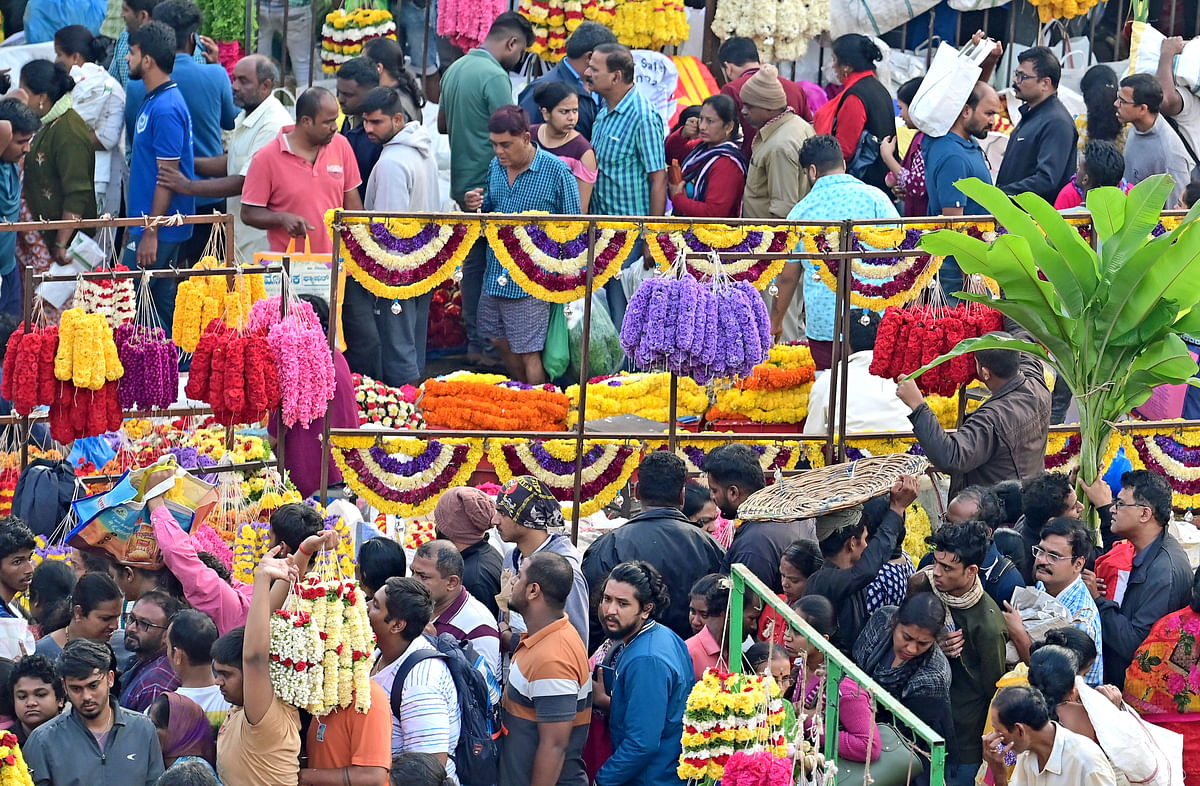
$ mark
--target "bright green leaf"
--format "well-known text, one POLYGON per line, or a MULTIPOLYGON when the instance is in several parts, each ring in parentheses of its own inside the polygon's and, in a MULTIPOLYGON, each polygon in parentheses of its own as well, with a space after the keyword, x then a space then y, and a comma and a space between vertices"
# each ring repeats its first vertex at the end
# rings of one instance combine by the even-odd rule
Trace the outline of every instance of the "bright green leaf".
POLYGON ((991 335, 986 335, 981 337, 965 339, 960 342, 948 352, 942 355, 908 375, 909 380, 920 376, 931 369, 958 356, 981 349, 1011 349, 1032 354, 1044 360, 1050 361, 1044 348, 1037 344, 1021 339, 991 335))
POLYGON ((1036 263, 1054 288, 1062 301, 1068 316, 1078 318, 1096 293, 1098 281, 1098 258, 1096 252, 1082 238, 1076 228, 1067 223, 1063 216, 1037 194, 1025 193, 1015 197, 1016 203, 1027 211, 1036 221, 1053 245, 1046 254, 1036 255, 1036 263))
POLYGON ((1123 226, 1125 219, 1125 196, 1119 188, 1113 187, 1102 187, 1088 190, 1086 197, 1086 207, 1092 217, 1093 229, 1100 244, 1106 243, 1123 226))
POLYGON ((1162 209, 1173 187, 1171 179, 1166 175, 1154 175, 1139 183, 1130 190, 1125 199, 1125 221, 1119 232, 1111 239, 1103 243, 1102 250, 1104 270, 1110 276, 1116 273, 1136 250, 1143 246, 1150 233, 1159 222, 1162 209))

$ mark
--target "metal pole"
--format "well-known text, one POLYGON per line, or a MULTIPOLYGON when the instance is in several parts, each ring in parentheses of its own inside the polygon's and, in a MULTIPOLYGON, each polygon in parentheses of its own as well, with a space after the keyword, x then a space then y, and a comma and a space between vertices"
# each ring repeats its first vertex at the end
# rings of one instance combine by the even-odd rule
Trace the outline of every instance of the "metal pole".
POLYGON ((573 504, 571 526, 571 539, 573 544, 578 544, 578 538, 582 489, 582 478, 584 451, 584 441, 586 430, 586 407, 588 378, 588 358, 590 343, 590 330, 592 315, 592 299, 594 284, 594 261, 596 234, 596 222, 589 219, 587 231, 587 262, 583 321, 580 350, 579 402, 576 429, 576 455, 573 484, 573 504))
MULTIPOLYGON (((286 481, 285 456, 285 443, 288 429, 284 424, 282 418, 282 406, 278 415, 276 449, 276 468, 282 481, 286 481)), ((281 320, 288 316, 288 299, 290 291, 290 277, 291 263, 290 256, 285 252, 281 259, 283 271, 281 275, 281 320)))
MULTIPOLYGON (((844 259, 841 264, 844 269, 843 278, 839 278, 839 286, 844 286, 845 295, 842 299, 842 310, 838 315, 839 333, 835 338, 840 348, 840 365, 836 367, 840 377, 838 416, 838 432, 839 438, 837 454, 840 461, 846 461, 846 428, 849 392, 848 387, 848 359, 852 349, 850 345, 850 316, 852 308, 854 280, 853 276, 852 259, 844 259)), ((848 223, 841 239, 842 251, 850 251, 850 224, 848 223)))
POLYGON ((678 443, 677 436, 677 417, 678 395, 678 376, 672 371, 670 377, 669 395, 668 422, 668 450, 673 453, 677 450, 678 443))
MULTIPOLYGON (((336 210, 332 224, 333 246, 331 258, 330 313, 328 336, 331 354, 336 352, 338 335, 339 293, 341 240, 340 226, 342 211, 336 210)), ((331 426, 327 411, 323 426, 320 483, 321 505, 328 505, 328 487, 331 426)))
MULTIPOLYGON (((22 291, 23 335, 31 332, 32 312, 32 303, 34 295, 33 280, 34 274, 32 264, 26 264, 24 274, 21 278, 22 284, 22 291)), ((26 415, 22 415, 20 422, 20 432, 17 436, 21 439, 20 465, 22 472, 28 466, 31 431, 30 418, 26 415)), ((15 381, 9 380, 10 386, 15 381)), ((55 382, 56 386, 63 383, 55 382)))

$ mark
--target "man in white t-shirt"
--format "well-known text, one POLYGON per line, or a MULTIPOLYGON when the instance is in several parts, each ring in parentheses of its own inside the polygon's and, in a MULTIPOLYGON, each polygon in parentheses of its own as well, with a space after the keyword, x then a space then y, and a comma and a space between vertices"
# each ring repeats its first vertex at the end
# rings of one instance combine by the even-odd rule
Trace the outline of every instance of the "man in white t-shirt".
MULTIPOLYGON (((456 690, 448 666, 441 658, 428 658, 415 663, 403 681, 399 717, 393 717, 392 753, 421 752, 434 754, 445 766, 450 777, 455 777, 454 763, 450 756, 457 746, 460 730, 460 715, 456 690)), ((371 677, 391 696, 397 673, 416 652, 433 649, 432 644, 422 634, 434 616, 434 602, 428 588, 415 578, 391 577, 368 602, 368 614, 380 651, 371 677)))
POLYGON ((212 668, 211 649, 219 634, 214 621, 205 613, 194 609, 180 610, 171 620, 167 632, 167 656, 172 667, 180 679, 180 686, 174 691, 192 700, 204 710, 215 731, 222 724, 231 706, 224 698, 215 682, 212 668))
POLYGON ((1160 110, 1163 115, 1173 121, 1185 145, 1189 150, 1190 166, 1194 168, 1198 165, 1197 157, 1200 153, 1200 98, 1185 87, 1175 84, 1173 69, 1176 56, 1182 53, 1185 42, 1182 37, 1174 36, 1164 40, 1161 47, 1159 65, 1156 77, 1163 90, 1163 97, 1160 110))

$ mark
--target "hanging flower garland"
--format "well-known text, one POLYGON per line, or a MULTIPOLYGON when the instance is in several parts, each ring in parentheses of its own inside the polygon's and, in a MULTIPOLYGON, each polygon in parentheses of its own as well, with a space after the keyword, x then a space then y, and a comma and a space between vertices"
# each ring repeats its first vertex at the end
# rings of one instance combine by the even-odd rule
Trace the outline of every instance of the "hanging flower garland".
POLYGON ((906 535, 902 543, 902 549, 917 563, 931 548, 926 540, 932 533, 932 527, 931 518, 928 512, 919 502, 914 501, 907 509, 904 522, 906 535))
POLYGON ((232 575, 233 565, 233 550, 221 535, 211 526, 206 522, 192 528, 190 534, 198 551, 206 552, 217 558, 232 575))
POLYGON ((481 222, 477 220, 449 223, 395 218, 384 220, 343 218, 337 227, 332 225, 334 210, 326 213, 326 223, 340 233, 347 252, 343 260, 349 273, 367 290, 379 297, 402 299, 413 298, 432 290, 448 279, 461 264, 481 233, 481 222))
MULTIPOLYGON (((954 307, 934 306, 887 307, 879 326, 870 372, 876 376, 892 379, 909 374, 957 345, 960 341, 1003 329, 1003 319, 998 311, 975 303, 962 303, 954 307)), ((923 393, 933 393, 943 396, 952 396, 961 385, 968 384, 977 379, 972 355, 962 355, 918 378, 917 383, 923 393)))
POLYGON ((780 689, 772 676, 732 673, 709 667, 691 691, 686 702, 683 720, 682 747, 677 774, 681 780, 696 780, 708 778, 717 782, 724 777, 726 764, 737 751, 765 750, 777 757, 787 757, 787 745, 783 732, 784 712, 780 689))
MULTIPOLYGON (((318 418, 324 417, 335 393, 335 375, 333 357, 323 329, 311 305, 301 300, 290 302, 287 316, 275 319, 266 338, 272 354, 281 393, 281 421, 287 427, 298 425, 306 427, 318 418)), ((271 316, 279 317, 280 302, 260 301, 268 304, 263 310, 273 309, 271 316)))
POLYGON ((22 754, 16 735, 8 730, 0 734, 0 783, 4 786, 33 786, 33 782, 29 768, 22 754))
POLYGON ((1134 470, 1146 469, 1166 477, 1172 488, 1174 508, 1190 510, 1200 509, 1200 440, 1196 440, 1196 434, 1183 434, 1177 429, 1161 428, 1132 431, 1124 435, 1125 454, 1134 470))
POLYGON ((124 409, 165 409, 173 405, 178 398, 179 386, 179 350, 162 328, 130 322, 118 326, 115 331, 115 340, 120 361, 125 370, 118 388, 120 405, 124 409))
POLYGON ((214 417, 222 424, 243 423, 258 423, 269 411, 280 407, 280 389, 276 370, 266 338, 260 333, 242 334, 230 329, 220 319, 213 319, 197 345, 185 391, 189 398, 203 401, 213 408, 214 417))
POLYGON ((408 518, 427 514, 436 506, 437 498, 447 487, 464 485, 476 469, 483 455, 482 441, 475 439, 447 441, 400 438, 386 440, 382 445, 377 445, 374 437, 332 437, 331 454, 349 487, 378 510, 408 518))
POLYGON ((505 380, 501 382, 475 381, 468 376, 452 375, 444 379, 427 380, 422 386, 421 410, 429 427, 463 430, 534 431, 564 431, 570 399, 551 385, 532 387, 505 380))
POLYGON ((446 37, 455 46, 465 52, 480 46, 487 35, 493 21, 502 13, 510 9, 506 0, 440 0, 437 10, 437 35, 446 37))
POLYGON ((49 422, 51 436, 55 441, 65 444, 80 438, 99 435, 120 429, 123 417, 118 398, 118 382, 107 382, 97 389, 78 388, 69 382, 56 382, 55 395, 50 405, 49 422))
MULTIPOLYGON (((764 441, 750 441, 736 440, 751 448, 758 456, 760 466, 768 479, 776 469, 785 470, 795 469, 801 461, 810 458, 810 445, 798 442, 783 443, 764 441)), ((685 440, 678 441, 676 452, 683 460, 689 473, 702 473, 705 459, 709 452, 723 444, 709 440, 685 440)), ((667 442, 659 442, 653 446, 655 450, 666 450, 667 442)), ((817 447, 820 442, 812 444, 817 447)))
POLYGON ((28 416, 37 406, 50 404, 54 397, 56 388, 55 367, 59 330, 58 326, 36 327, 25 333, 25 323, 21 323, 9 338, 3 363, 3 377, 0 381, 0 396, 13 403, 13 411, 19 415, 28 416))
MULTIPOLYGON (((785 252, 794 247, 800 235, 796 229, 764 226, 695 225, 683 232, 674 224, 648 223, 646 242, 653 259, 664 272, 670 269, 675 260, 684 255, 696 255, 688 258, 686 263, 689 274, 697 278, 711 278, 716 272, 710 260, 700 257, 714 250, 720 253, 759 254, 785 252)), ((785 260, 744 258, 721 263, 721 269, 730 279, 748 281, 758 290, 764 290, 782 271, 785 260)))
POLYGON ((382 37, 395 37, 396 27, 392 14, 386 10, 362 7, 349 12, 340 8, 327 15, 322 26, 321 37, 321 66, 324 74, 334 74, 343 63, 362 54, 364 44, 371 39, 382 37))
MULTIPOLYGON (((540 300, 558 303, 567 303, 585 296, 588 258, 588 222, 551 222, 527 225, 503 220, 489 220, 483 229, 490 247, 505 270, 526 293, 540 300)), ((596 291, 619 273, 638 236, 636 224, 598 222, 596 231, 592 265, 593 287, 596 291)))
POLYGON ((60 381, 73 383, 75 387, 95 391, 100 389, 108 382, 115 382, 125 373, 120 361, 112 330, 106 318, 99 314, 89 314, 76 307, 63 312, 60 322, 58 347, 54 360, 54 376, 60 381))
MULTIPOLYGON (((101 314, 114 330, 121 325, 133 321, 137 306, 136 296, 133 281, 127 278, 117 279, 82 279, 77 283, 72 303, 74 307, 82 309, 86 313, 101 314)), ((124 265, 115 265, 112 271, 129 271, 128 267, 124 265)))
POLYGON ((244 522, 238 529, 233 547, 232 578, 245 583, 252 583, 255 569, 270 547, 271 535, 268 522, 244 522))
POLYGON ((616 12, 611 27, 620 42, 633 49, 646 49, 657 50, 685 42, 689 36, 689 27, 683 4, 675 0, 622 0, 616 6, 616 12))
POLYGON ((434 289, 430 305, 427 333, 427 349, 465 349, 468 344, 463 311, 461 287, 457 281, 449 279, 434 289))
MULTIPOLYGON (((262 274, 239 274, 234 275, 233 290, 229 289, 228 277, 219 275, 197 276, 180 281, 177 292, 172 327, 172 339, 181 350, 188 353, 194 352, 202 334, 213 319, 222 319, 229 328, 237 330, 245 329, 254 304, 266 297, 265 278, 262 274)), ((193 269, 216 269, 224 266, 213 256, 205 256, 198 261, 193 269)))
MULTIPOLYGON (((532 475, 546 484, 560 502, 573 502, 576 440, 535 440, 493 439, 488 442, 488 456, 501 483, 507 483, 513 476, 532 475)), ((640 459, 639 451, 618 441, 588 440, 584 442, 580 516, 588 516, 611 504, 628 482, 640 459)))
MULTIPOLYGON (((595 379, 588 383, 586 404, 587 412, 586 420, 599 419, 624 414, 634 414, 664 423, 669 419, 670 374, 665 372, 623 373, 614 376, 595 379)), ((677 417, 700 416, 709 408, 708 392, 689 377, 677 377, 677 417)), ((567 425, 572 427, 578 420, 579 385, 572 385, 564 391, 572 403, 567 425)))
MULTIPOLYGON (((942 259, 923 254, 916 257, 910 257, 911 263, 893 278, 882 284, 873 284, 860 278, 858 274, 852 275, 852 290, 851 301, 854 306, 879 311, 891 306, 904 305, 913 301, 934 279, 942 263, 942 259)), ((814 279, 823 283, 832 290, 836 292, 840 260, 812 260, 814 279)), ((897 264, 897 257, 876 262, 891 264, 897 264)))

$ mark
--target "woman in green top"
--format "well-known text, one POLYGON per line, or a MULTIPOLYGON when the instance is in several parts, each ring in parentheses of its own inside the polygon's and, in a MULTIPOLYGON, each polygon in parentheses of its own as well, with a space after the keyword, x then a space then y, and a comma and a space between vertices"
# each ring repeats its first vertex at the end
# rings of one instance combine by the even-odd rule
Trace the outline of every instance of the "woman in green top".
MULTIPOLYGON (((95 218, 97 214, 94 187, 95 158, 91 132, 83 119, 73 108, 71 93, 75 83, 64 64, 42 60, 35 60, 23 65, 20 74, 20 86, 27 96, 27 103, 42 120, 42 126, 31 142, 25 161, 23 192, 31 213, 36 218, 48 220, 95 218)), ((66 263, 66 250, 72 239, 73 230, 65 228, 42 233, 56 262, 66 263)))

